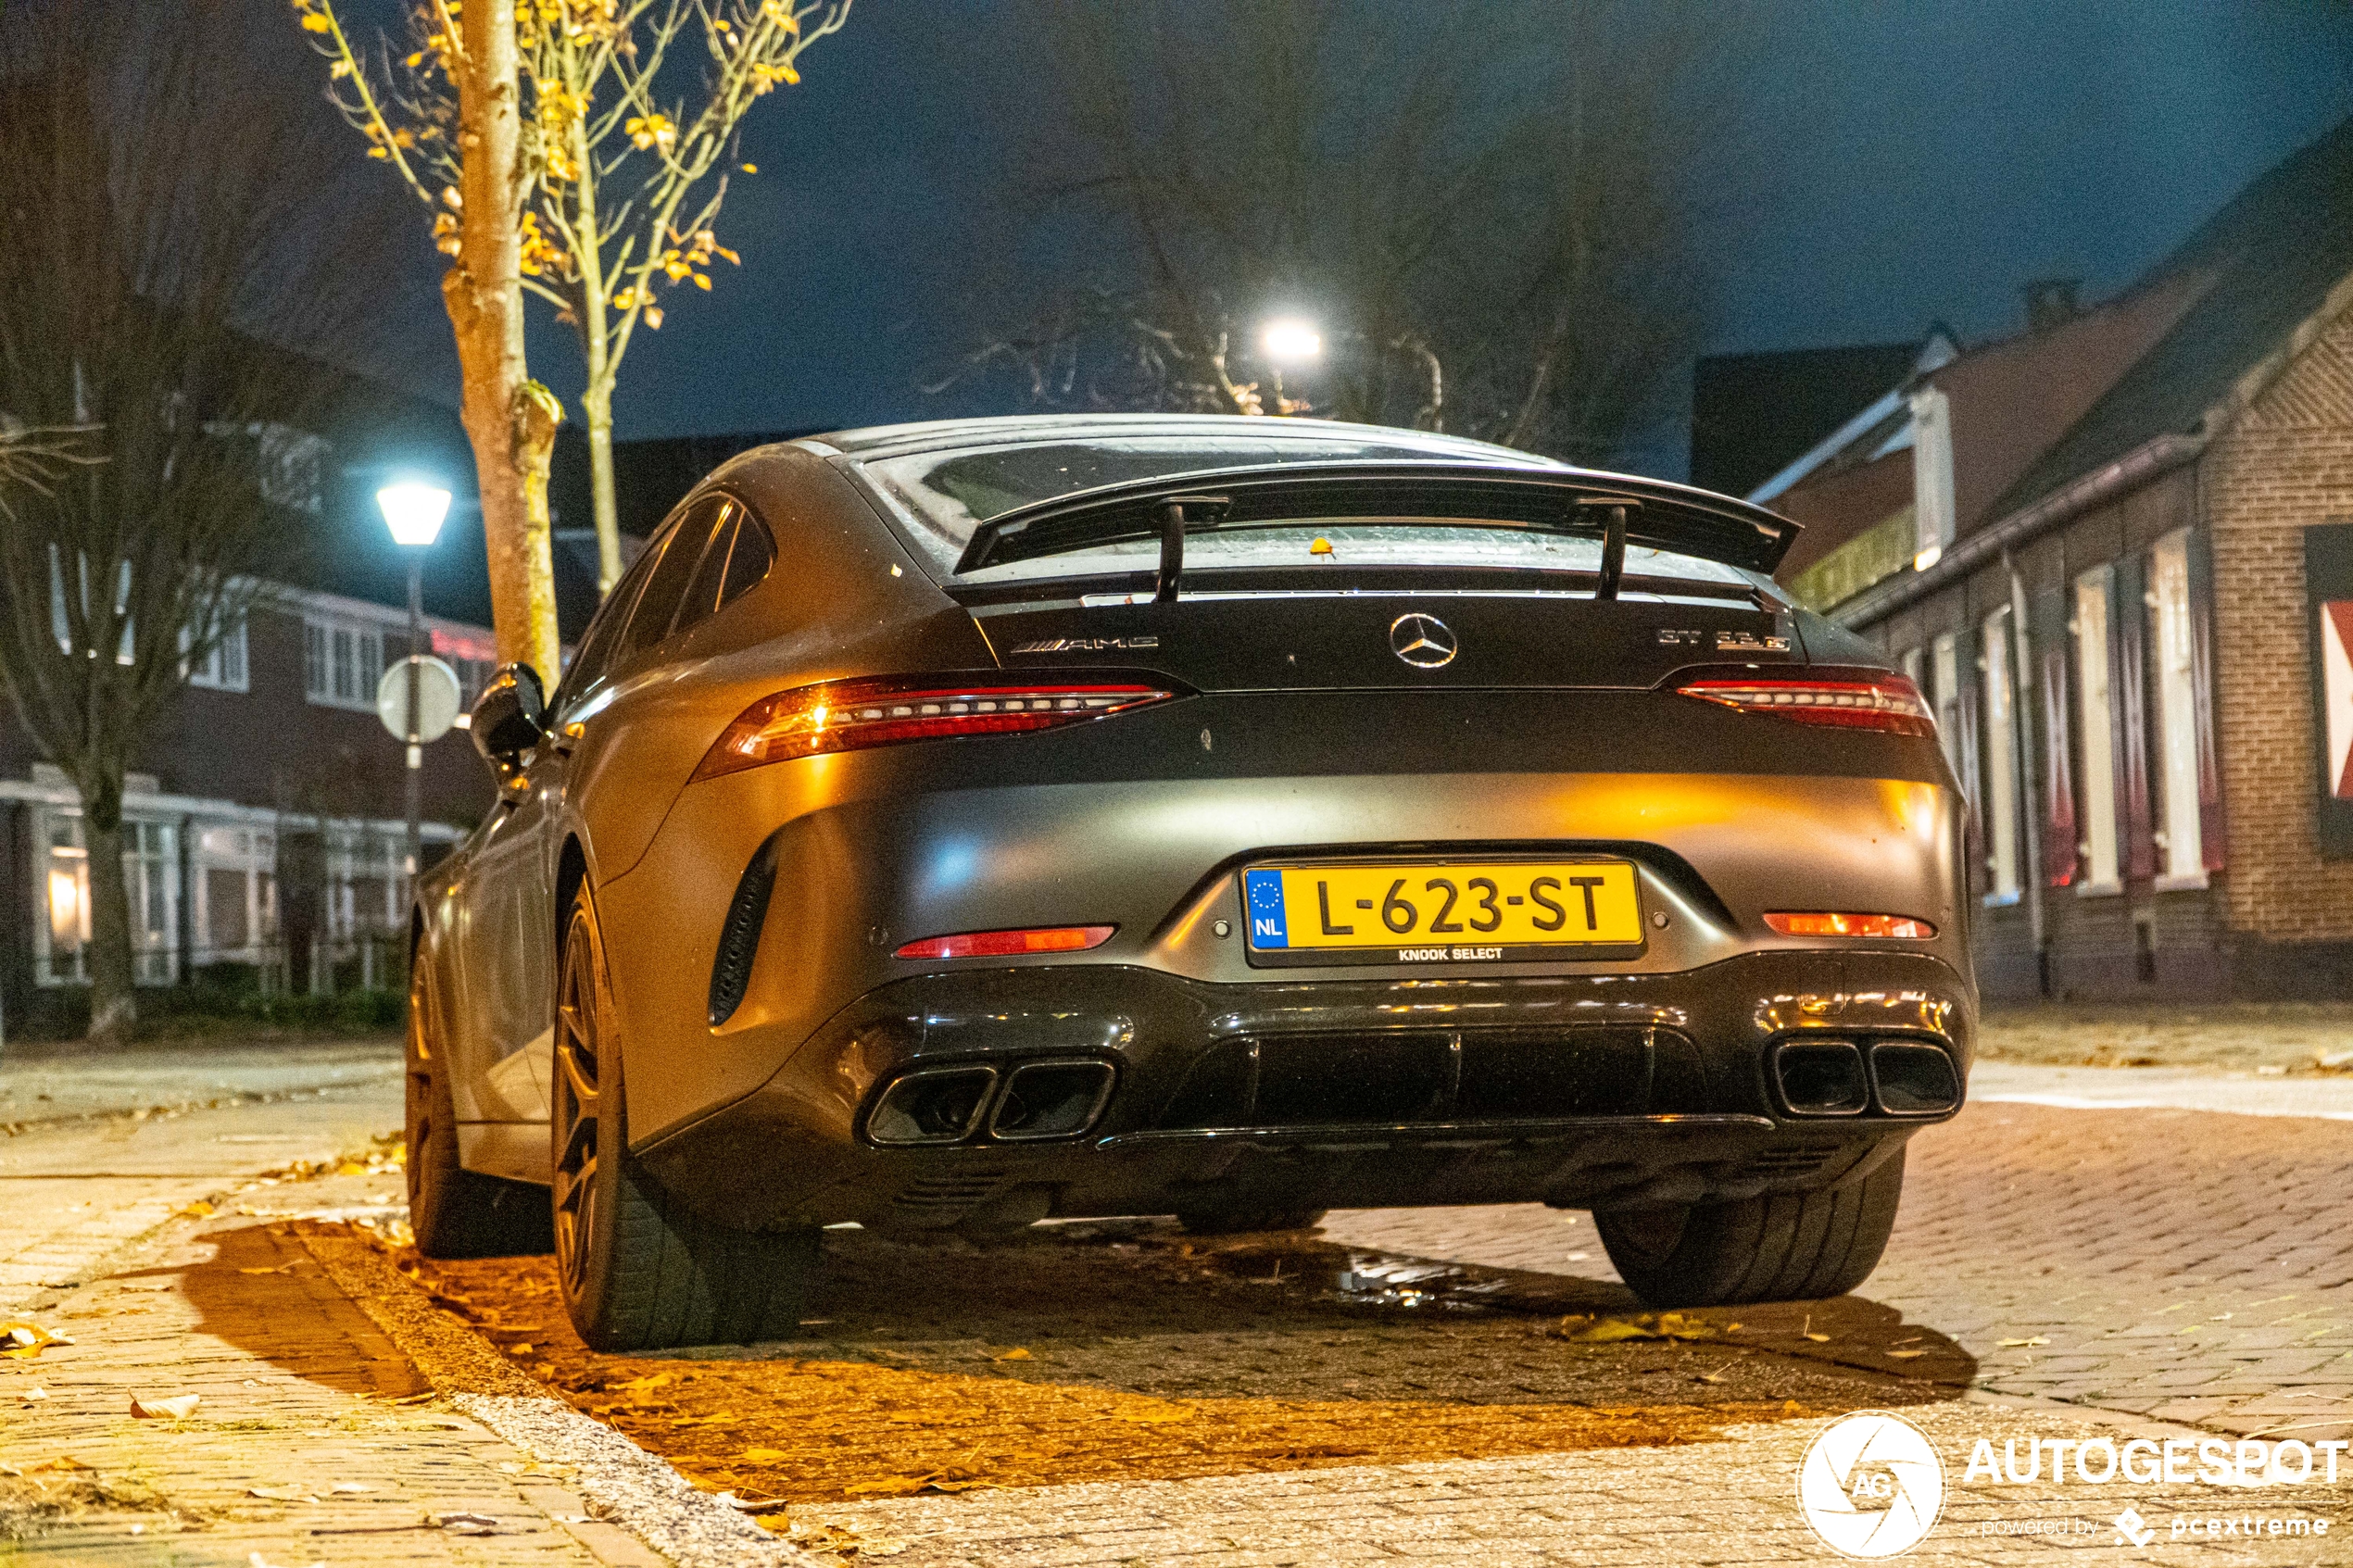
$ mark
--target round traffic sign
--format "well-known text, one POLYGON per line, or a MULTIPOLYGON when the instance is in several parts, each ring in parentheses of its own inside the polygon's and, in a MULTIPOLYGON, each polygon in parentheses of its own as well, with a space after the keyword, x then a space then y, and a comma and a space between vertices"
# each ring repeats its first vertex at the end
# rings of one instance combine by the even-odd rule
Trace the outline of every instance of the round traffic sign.
POLYGON ((408 741, 408 671, 418 671, 418 742, 433 742, 452 729, 460 711, 461 692, 459 678, 449 663, 430 655, 414 655, 388 666, 381 677, 376 696, 377 712, 385 728, 397 740, 408 741))

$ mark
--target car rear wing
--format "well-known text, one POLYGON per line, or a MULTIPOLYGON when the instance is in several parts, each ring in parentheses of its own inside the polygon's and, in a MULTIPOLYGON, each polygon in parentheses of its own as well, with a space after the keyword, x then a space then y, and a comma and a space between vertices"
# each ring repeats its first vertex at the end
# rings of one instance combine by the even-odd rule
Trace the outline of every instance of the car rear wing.
POLYGON ((1603 544, 1603 596, 1614 596, 1626 544, 1638 545, 1769 574, 1793 544, 1801 525, 1758 508, 1685 486, 1612 474, 1444 462, 1344 462, 1284 464, 1173 475, 1090 490, 1009 511, 976 527, 955 568, 959 575, 1013 562, 1154 538, 1162 544, 1158 597, 1173 598, 1187 535, 1323 521, 1410 521, 1417 525, 1513 529, 1598 540, 1603 544))

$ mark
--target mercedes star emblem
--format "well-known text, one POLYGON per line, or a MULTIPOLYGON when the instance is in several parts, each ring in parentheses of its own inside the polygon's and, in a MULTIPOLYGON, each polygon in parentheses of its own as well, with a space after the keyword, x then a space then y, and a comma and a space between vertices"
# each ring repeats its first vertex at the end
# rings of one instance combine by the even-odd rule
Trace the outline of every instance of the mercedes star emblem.
POLYGON ((1423 669, 1438 669, 1453 661, 1459 648, 1454 634, 1444 623, 1431 615, 1416 612, 1399 617, 1390 628, 1390 647, 1406 663, 1423 669))

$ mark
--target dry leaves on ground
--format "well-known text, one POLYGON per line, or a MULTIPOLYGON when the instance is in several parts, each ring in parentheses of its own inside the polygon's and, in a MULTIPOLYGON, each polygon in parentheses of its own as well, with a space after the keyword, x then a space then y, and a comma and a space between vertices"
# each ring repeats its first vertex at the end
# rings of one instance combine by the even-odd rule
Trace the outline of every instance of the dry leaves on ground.
POLYGON ((192 1414, 201 1402, 201 1395, 189 1393, 160 1399, 143 1399, 134 1396, 130 1402, 130 1412, 135 1418, 145 1420, 182 1420, 192 1414))
POLYGON ((1562 1318, 1557 1330, 1559 1336, 1571 1342, 1595 1344, 1637 1340, 1668 1340, 1686 1341, 1715 1338, 1719 1334, 1716 1325, 1677 1311, 1600 1317, 1593 1314, 1574 1314, 1562 1318))
POLYGON ((0 1357, 14 1359, 32 1359, 52 1345, 71 1345, 75 1343, 71 1336, 55 1333, 29 1322, 17 1321, 0 1324, 0 1357))

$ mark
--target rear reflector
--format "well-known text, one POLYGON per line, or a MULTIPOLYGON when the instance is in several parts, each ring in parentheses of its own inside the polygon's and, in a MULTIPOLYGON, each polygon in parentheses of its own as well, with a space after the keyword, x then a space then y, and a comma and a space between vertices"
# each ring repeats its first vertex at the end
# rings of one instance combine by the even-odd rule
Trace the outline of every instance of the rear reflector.
POLYGON ((1933 737, 1935 731, 1931 711, 1912 681, 1897 673, 1860 669, 1811 667, 1803 677, 1722 674, 1691 679, 1676 688, 1682 695, 1747 712, 1759 713, 1806 723, 1871 730, 1920 737, 1933 737))
POLYGON ((1011 684, 910 677, 830 683, 777 693, 749 706, 719 738, 696 770, 695 780, 706 779, 775 761, 929 739, 1037 731, 1080 722, 1174 697, 1176 691, 1140 684, 1011 684))
POLYGON ((1790 936, 1873 937, 1915 940, 1933 939, 1936 931, 1932 923, 1913 918, 1881 914, 1823 912, 1768 912, 1763 917, 1768 927, 1778 934, 1790 936))
POLYGON ((1080 927, 1004 930, 931 937, 910 942, 896 949, 896 958, 925 960, 1013 956, 1038 953, 1089 950, 1107 941, 1117 929, 1113 924, 1080 927))

